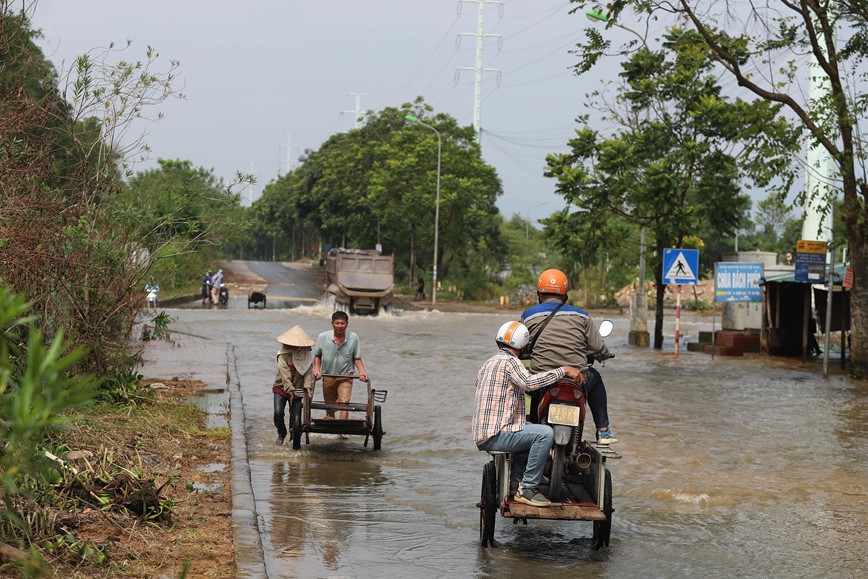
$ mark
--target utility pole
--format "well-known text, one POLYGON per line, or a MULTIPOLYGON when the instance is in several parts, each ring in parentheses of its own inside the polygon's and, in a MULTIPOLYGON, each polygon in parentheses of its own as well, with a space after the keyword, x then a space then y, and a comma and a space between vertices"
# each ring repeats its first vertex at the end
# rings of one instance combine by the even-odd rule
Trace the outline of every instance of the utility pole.
MULTIPOLYGON (((291 143, 291 133, 287 133, 286 156, 286 173, 288 174, 292 172, 291 143)), ((280 166, 280 162, 278 159, 278 178, 281 176, 280 166)), ((285 145, 279 145, 279 149, 278 158, 281 156, 281 150, 285 145)))
MULTIPOLYGON (((820 144, 808 142, 806 174, 806 190, 802 239, 826 242, 828 246, 826 260, 828 269, 826 315, 824 334, 823 363, 823 377, 828 378, 828 368, 834 275, 834 250, 832 246, 833 234, 833 206, 837 196, 835 179, 839 172, 837 166, 826 148, 820 144)), ((829 78, 820 67, 815 55, 811 52, 809 68, 809 102, 812 112, 817 112, 818 118, 823 112, 818 110, 821 102, 831 94, 831 84, 829 78)), ((812 290, 811 295, 811 315, 814 316, 815 308, 812 290)), ((828 9, 831 13, 834 9, 834 2, 830 2, 828 9)), ((808 328, 808 320, 804 320, 804 329, 808 328)))
MULTIPOLYGON (((253 179, 248 183, 247 193, 248 191, 248 207, 251 207, 254 200, 253 198, 255 193, 253 179)), ((254 174, 254 166, 252 160, 250 163, 250 170, 249 174, 252 178, 254 174)))
POLYGON ((360 102, 362 96, 367 96, 367 93, 361 93, 349 92, 348 95, 355 96, 355 110, 344 110, 340 112, 345 113, 353 113, 355 121, 354 126, 355 129, 359 128, 362 118, 362 114, 360 102))
MULTIPOLYGON (((495 72, 500 73, 499 69, 483 67, 483 53, 484 41, 486 37, 496 37, 502 40, 501 34, 485 34, 483 21, 485 4, 498 4, 503 10, 501 1, 495 0, 460 0, 460 2, 474 2, 478 5, 477 24, 477 31, 474 33, 460 33, 460 36, 475 36, 476 40, 476 62, 474 67, 460 67, 459 70, 470 70, 475 72, 474 104, 473 117, 473 124, 476 134, 476 139, 477 144, 481 144, 481 98, 482 78, 483 72, 495 72)), ((459 2, 459 9, 461 5, 459 2)))

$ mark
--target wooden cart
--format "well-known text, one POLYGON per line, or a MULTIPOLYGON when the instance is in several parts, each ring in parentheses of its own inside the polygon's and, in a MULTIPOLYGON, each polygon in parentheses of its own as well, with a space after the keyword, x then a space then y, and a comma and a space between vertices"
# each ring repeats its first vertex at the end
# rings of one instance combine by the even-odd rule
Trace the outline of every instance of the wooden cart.
MULTIPOLYGON (((293 396, 290 402, 290 432, 293 449, 300 449, 302 436, 304 434, 306 444, 310 444, 309 433, 324 433, 365 436, 364 446, 367 447, 369 438, 373 438, 373 450, 380 450, 384 432, 382 422, 382 410, 380 405, 386 401, 387 390, 373 390, 370 379, 365 382, 367 389, 366 403, 328 404, 321 400, 313 400, 307 390, 302 389, 293 391, 293 396), (349 419, 327 419, 322 416, 312 417, 312 411, 319 410, 349 413, 349 419)), ((356 376, 346 376, 354 380, 361 380, 356 376)))
MULTIPOLYGON (((573 464, 564 477, 567 499, 561 502, 553 503, 547 507, 534 507, 514 500, 510 485, 510 452, 488 452, 491 460, 484 465, 480 507, 480 541, 484 547, 495 546, 494 531, 497 512, 503 517, 521 521, 526 524, 528 519, 549 519, 593 522, 593 542, 595 550, 609 545, 613 510, 611 474, 606 467, 606 459, 621 458, 612 448, 583 441, 583 452, 591 456, 590 464, 582 469, 573 464)), ((548 485, 542 484, 539 489, 546 495, 548 485)))

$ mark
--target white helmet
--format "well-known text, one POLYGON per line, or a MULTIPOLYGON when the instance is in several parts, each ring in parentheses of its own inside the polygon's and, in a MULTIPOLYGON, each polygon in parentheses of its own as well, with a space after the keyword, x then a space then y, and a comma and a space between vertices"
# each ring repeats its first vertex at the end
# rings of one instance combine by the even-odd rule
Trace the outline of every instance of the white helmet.
POLYGON ((523 349, 529 343, 529 332, 526 326, 520 322, 516 321, 511 321, 502 325, 498 331, 496 337, 496 343, 508 346, 517 350, 523 349))

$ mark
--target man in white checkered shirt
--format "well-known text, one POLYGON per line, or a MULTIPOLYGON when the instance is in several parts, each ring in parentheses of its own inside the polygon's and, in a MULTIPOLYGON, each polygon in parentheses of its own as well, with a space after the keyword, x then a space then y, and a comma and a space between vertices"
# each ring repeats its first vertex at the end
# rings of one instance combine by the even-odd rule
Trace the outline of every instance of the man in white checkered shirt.
POLYGON ((499 351, 484 363, 477 376, 474 412, 472 429, 474 440, 480 450, 510 452, 513 477, 521 479, 514 497, 518 501, 537 507, 549 506, 551 502, 539 491, 546 459, 553 443, 553 430, 547 425, 527 423, 525 419, 525 392, 536 390, 553 384, 564 377, 581 380, 583 374, 576 368, 566 366, 531 375, 517 356, 530 339, 527 328, 519 322, 506 322, 498 332, 496 338, 499 351))

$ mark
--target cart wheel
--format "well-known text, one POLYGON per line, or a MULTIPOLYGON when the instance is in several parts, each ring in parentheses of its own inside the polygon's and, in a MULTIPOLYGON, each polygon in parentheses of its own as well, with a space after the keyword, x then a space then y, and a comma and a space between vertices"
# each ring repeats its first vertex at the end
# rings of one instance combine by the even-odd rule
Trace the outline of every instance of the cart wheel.
POLYGON ((290 412, 290 423, 293 427, 291 432, 292 436, 292 449, 300 449, 301 445, 302 423, 302 401, 300 398, 293 401, 290 412))
POLYGON ((612 484, 610 471, 607 468, 605 472, 604 487, 603 511, 607 517, 605 521, 593 522, 593 537, 594 549, 598 550, 603 546, 609 546, 613 511, 612 500, 612 484))
POLYGON ((480 505, 480 540, 483 547, 495 547, 494 538, 495 519, 497 512, 497 499, 496 495, 497 480, 496 469, 493 461, 489 461, 483 468, 482 488, 480 505))
POLYGON ((374 408, 374 420, 372 433, 373 441, 373 450, 380 450, 383 433, 382 420, 382 415, 381 406, 377 405, 374 408))
POLYGON ((565 455, 566 445, 554 445, 554 453, 550 478, 549 494, 548 498, 554 502, 559 502, 564 491, 565 459, 565 455))

